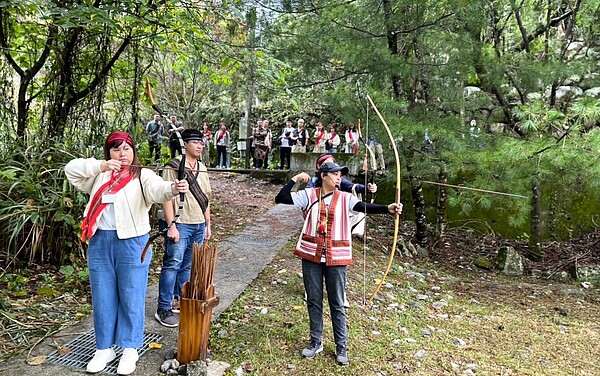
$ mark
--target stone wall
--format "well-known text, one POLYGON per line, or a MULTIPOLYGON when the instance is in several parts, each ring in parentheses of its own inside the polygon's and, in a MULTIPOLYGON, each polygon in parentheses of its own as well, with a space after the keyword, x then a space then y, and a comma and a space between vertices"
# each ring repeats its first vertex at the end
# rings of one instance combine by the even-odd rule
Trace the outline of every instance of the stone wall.
MULTIPOLYGON (((312 176, 314 173, 316 168, 315 166, 319 153, 292 153, 291 155, 290 168, 292 176, 301 172, 305 172, 312 176)), ((347 166, 349 169, 349 175, 353 176, 357 176, 362 169, 363 161, 363 155, 361 154, 357 155, 341 153, 333 153, 334 158, 336 159, 337 163, 343 166, 347 166)))

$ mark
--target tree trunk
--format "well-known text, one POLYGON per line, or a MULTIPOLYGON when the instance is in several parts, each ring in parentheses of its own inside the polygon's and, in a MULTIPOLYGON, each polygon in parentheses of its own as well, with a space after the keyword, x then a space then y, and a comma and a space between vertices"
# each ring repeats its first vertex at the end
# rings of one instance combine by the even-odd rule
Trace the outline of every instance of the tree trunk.
POLYGON ((29 106, 30 102, 27 98, 26 93, 29 88, 31 81, 25 77, 21 77, 21 80, 19 85, 17 105, 17 127, 16 131, 17 135, 17 140, 21 141, 24 140, 26 127, 27 123, 29 106))
POLYGON ((97 89, 105 80, 111 69, 132 41, 131 34, 123 39, 118 49, 114 53, 110 51, 111 41, 106 41, 98 48, 95 71, 88 74, 94 78, 86 85, 81 88, 79 84, 85 77, 76 74, 81 70, 76 52, 83 48, 81 44, 86 42, 81 28, 69 29, 64 45, 57 45, 57 60, 54 70, 59 78, 54 88, 55 92, 51 100, 47 127, 48 131, 48 139, 62 139, 69 115, 78 102, 87 97, 97 89))
MULTIPOLYGON (((395 32, 395 28, 391 21, 393 13, 392 5, 390 0, 383 0, 382 4, 384 9, 385 17, 386 33, 388 45, 389 50, 391 55, 398 55, 399 51, 398 44, 398 33, 395 32)), ((401 77, 397 74, 392 74, 391 78, 394 98, 396 99, 400 98, 402 94, 401 81, 401 77)))
MULTIPOLYGON (((438 188, 438 192, 436 210, 437 217, 436 226, 436 243, 439 247, 443 247, 444 239, 446 234, 447 226, 447 191, 445 187, 440 185, 438 188)), ((440 169, 438 175, 438 182, 443 184, 447 184, 447 172, 446 165, 443 161, 440 164, 440 169)))
POLYGON ((55 73, 58 78, 58 81, 55 86, 50 105, 47 128, 48 135, 47 139, 50 140, 62 139, 63 133, 63 129, 67 120, 70 108, 63 105, 71 100, 71 96, 74 89, 72 88, 73 82, 73 62, 74 56, 73 52, 76 51, 77 42, 81 33, 81 27, 69 30, 63 46, 57 45, 56 50, 57 57, 56 58, 55 73))
POLYGON ((528 54, 531 52, 530 47, 530 42, 528 38, 528 34, 526 29, 523 23, 520 12, 520 7, 522 6, 517 7, 515 0, 511 0, 511 6, 513 11, 521 34, 522 40, 522 45, 524 46, 525 50, 528 54))
POLYGON ((57 27, 51 23, 48 28, 48 34, 44 43, 44 47, 36 61, 33 61, 29 69, 24 70, 14 58, 11 53, 14 49, 18 49, 21 47, 9 45, 9 39, 5 31, 9 29, 8 25, 12 22, 18 22, 10 19, 11 15, 4 10, 4 8, 0 8, 0 45, 2 48, 2 53, 8 63, 20 78, 17 102, 17 125, 16 134, 19 141, 24 139, 27 124, 29 107, 33 98, 34 98, 40 93, 35 91, 30 87, 35 77, 44 66, 51 52, 51 46, 56 36, 57 27), (26 97, 29 89, 30 97, 26 97))
POLYGON ((538 261, 542 259, 541 243, 542 235, 541 207, 541 192, 539 180, 536 175, 532 182, 531 219, 530 217, 531 225, 531 231, 529 245, 531 250, 530 259, 538 261))
POLYGON ((414 155, 410 156, 407 156, 407 170, 409 177, 410 188, 412 197, 415 215, 415 222, 416 230, 415 235, 417 244, 425 248, 427 247, 429 242, 428 225, 426 214, 426 208, 421 181, 421 178, 418 173, 414 168, 413 159, 414 161, 414 155))
POLYGON ((139 116, 139 98, 140 88, 144 86, 142 86, 142 76, 140 66, 140 60, 139 55, 140 53, 138 41, 134 41, 132 46, 134 63, 133 85, 130 102, 131 114, 131 125, 133 132, 129 133, 132 135, 136 135, 135 131, 138 127, 140 121, 139 116))
POLYGON ((421 48, 421 44, 416 36, 413 40, 413 46, 416 57, 419 63, 419 75, 418 82, 421 90, 420 96, 424 103, 429 103, 430 96, 429 93, 429 83, 427 79, 428 76, 425 68, 426 66, 424 57, 421 48))
POLYGON ((245 138, 246 149, 245 158, 245 168, 247 169, 251 168, 250 164, 251 158, 253 161, 253 156, 250 155, 251 152, 250 139, 253 133, 254 125, 252 124, 250 119, 252 110, 252 103, 254 96, 253 82, 254 80, 254 50, 255 38, 256 16, 256 8, 251 7, 246 15, 248 28, 248 61, 246 81, 246 87, 245 110, 244 115, 246 130, 244 135, 240 134, 239 139, 245 138))
MULTIPOLYGON (((496 98, 503 112, 504 117, 503 121, 516 133, 523 138, 524 134, 517 125, 513 117, 511 106, 502 93, 495 77, 496 72, 490 70, 484 57, 484 53, 485 49, 482 42, 482 27, 478 24, 470 24, 468 21, 465 25, 465 31, 470 36, 473 43, 480 46, 473 58, 473 64, 475 71, 480 79, 481 88, 485 91, 493 94, 496 98)), ((496 57, 500 57, 499 45, 495 44, 496 57)), ((491 25, 492 30, 498 29, 499 25, 491 25)), ((500 20, 493 14, 492 18, 495 22, 500 20)), ((495 35, 494 39, 497 43, 497 38, 495 35)))

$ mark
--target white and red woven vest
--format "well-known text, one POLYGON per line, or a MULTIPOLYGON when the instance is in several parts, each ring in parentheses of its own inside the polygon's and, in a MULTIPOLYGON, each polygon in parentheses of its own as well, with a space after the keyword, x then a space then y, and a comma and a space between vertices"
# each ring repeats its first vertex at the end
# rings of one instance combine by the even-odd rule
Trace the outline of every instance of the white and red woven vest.
POLYGON ((306 191, 310 201, 310 205, 305 213, 305 219, 300 237, 293 253, 301 258, 317 263, 321 263, 323 247, 325 243, 325 258, 327 266, 343 266, 352 264, 352 240, 350 222, 350 193, 335 190, 327 211, 323 202, 319 205, 320 188, 307 188, 306 191), (319 231, 319 225, 325 217, 327 212, 326 233, 319 231))

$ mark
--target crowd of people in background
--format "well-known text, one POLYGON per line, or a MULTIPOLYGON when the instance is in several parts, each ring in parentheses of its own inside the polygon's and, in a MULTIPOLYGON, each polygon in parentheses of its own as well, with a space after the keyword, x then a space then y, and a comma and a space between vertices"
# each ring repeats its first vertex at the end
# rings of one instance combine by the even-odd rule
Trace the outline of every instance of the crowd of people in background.
MULTIPOLYGON (((359 134, 356 125, 352 122, 344 126, 333 123, 326 126, 319 120, 312 130, 307 127, 303 118, 296 119, 296 125, 291 119, 287 118, 280 129, 271 129, 270 119, 257 119, 255 125, 250 129, 247 144, 247 150, 250 155, 252 169, 267 169, 271 168, 290 169, 291 153, 339 153, 358 154, 360 149, 359 134), (279 149, 277 162, 276 148, 279 149)), ((208 121, 203 121, 201 128, 206 146, 200 158, 206 167, 213 167, 211 161, 211 144, 214 145, 213 152, 217 154, 212 156, 215 160, 214 168, 227 169, 231 168, 231 155, 233 136, 226 123, 222 120, 215 131, 211 130, 208 121)), ((170 116, 168 125, 161 124, 161 115, 157 115, 146 125, 146 131, 148 138, 151 162, 156 163, 161 158, 160 149, 161 138, 168 134, 170 155, 172 159, 181 152, 181 147, 174 130, 182 131, 186 127, 174 116, 170 116)), ((370 135, 366 145, 370 150, 371 162, 375 167, 379 164, 379 170, 385 169, 382 146, 370 135)))

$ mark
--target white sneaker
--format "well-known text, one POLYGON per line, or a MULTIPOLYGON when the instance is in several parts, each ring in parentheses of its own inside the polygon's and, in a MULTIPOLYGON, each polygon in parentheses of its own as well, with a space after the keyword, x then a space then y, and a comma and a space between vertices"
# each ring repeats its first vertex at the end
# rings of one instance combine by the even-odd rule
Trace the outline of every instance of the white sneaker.
POLYGON ((139 356, 136 348, 125 348, 122 355, 118 365, 117 372, 118 375, 128 375, 134 372, 136 368, 136 364, 139 358, 139 356))
POLYGON ((116 358, 116 354, 112 348, 107 348, 109 349, 96 350, 94 356, 91 360, 87 365, 86 370, 89 373, 96 373, 102 371, 106 366, 109 362, 116 358))

